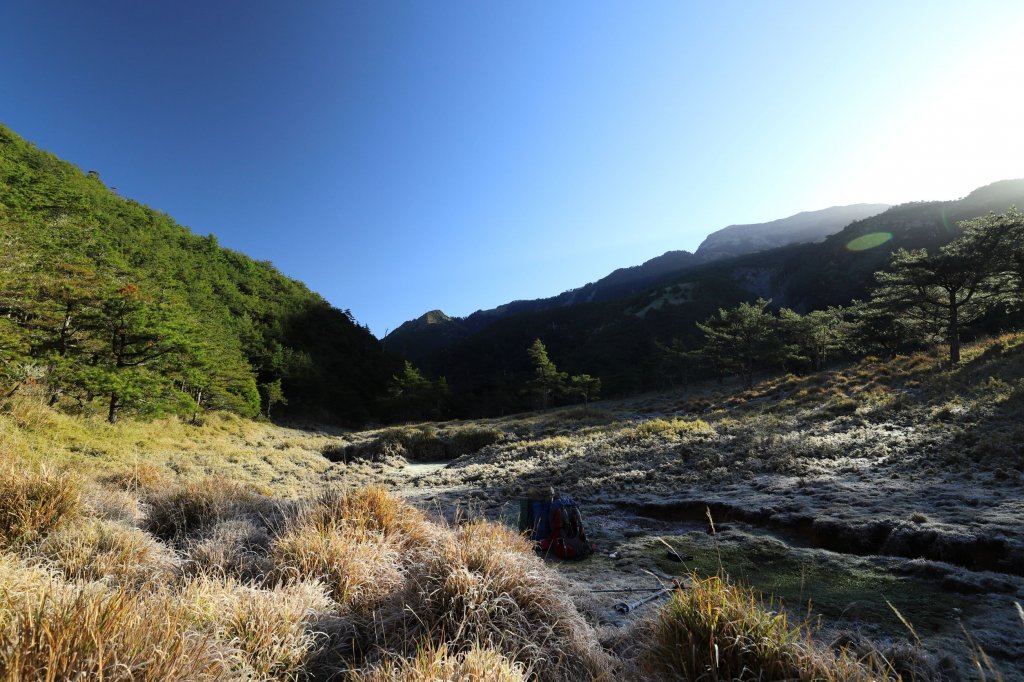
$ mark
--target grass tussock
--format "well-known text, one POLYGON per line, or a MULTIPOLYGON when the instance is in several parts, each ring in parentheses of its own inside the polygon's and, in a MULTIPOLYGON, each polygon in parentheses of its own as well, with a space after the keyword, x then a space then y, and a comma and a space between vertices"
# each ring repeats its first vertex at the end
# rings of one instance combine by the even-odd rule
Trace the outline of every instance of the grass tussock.
POLYGON ((328 490, 296 513, 272 544, 271 555, 278 578, 284 580, 315 578, 323 581, 336 601, 345 608, 360 611, 372 609, 403 584, 405 564, 417 556, 416 549, 425 546, 431 540, 431 527, 421 512, 399 501, 378 486, 352 492, 328 490))
POLYGON ((210 639, 190 629, 184 613, 172 601, 159 596, 143 596, 122 590, 107 590, 94 584, 64 584, 43 580, 23 582, 21 591, 12 591, 12 580, 5 575, 0 593, 0 611, 5 614, 0 635, 0 679, 7 681, 27 680, 53 682, 66 680, 157 681, 198 681, 228 679, 228 673, 221 655, 210 639))
POLYGON ((70 580, 105 581, 124 586, 138 586, 144 583, 161 584, 169 580, 178 564, 178 559, 170 549, 142 530, 97 519, 85 519, 81 522, 65 526, 47 536, 39 545, 35 554, 49 560, 70 580))
POLYGON ((324 643, 325 635, 316 629, 317 619, 335 606, 321 583, 307 581, 261 589, 232 580, 200 578, 186 584, 179 596, 179 602, 191 626, 200 632, 206 633, 222 646, 229 666, 241 679, 260 680, 293 680, 307 672, 308 665, 324 643))
POLYGON ((266 497, 254 492, 248 487, 220 477, 208 477, 193 482, 189 482, 155 493, 147 499, 150 509, 145 523, 146 529, 165 540, 173 540, 195 535, 234 515, 249 513, 258 513, 266 497))
POLYGON ((69 473, 44 467, 19 468, 9 462, 0 466, 0 547, 23 544, 54 530, 77 517, 82 511, 81 485, 78 479, 69 473))
POLYGON ((806 626, 802 624, 791 625, 785 612, 766 609, 751 590, 729 584, 718 577, 703 579, 692 575, 692 587, 677 592, 642 635, 649 643, 640 661, 644 673, 665 680, 809 680, 847 681, 888 679, 890 675, 876 665, 843 652, 837 654, 813 642, 806 626))
POLYGON ((525 682, 530 679, 522 665, 512 661, 493 649, 477 645, 460 653, 455 653, 446 645, 428 645, 421 647, 412 658, 389 659, 385 663, 366 673, 357 672, 350 676, 351 682, 435 682, 441 680, 448 682, 525 682))
MULTIPOLYGON (((404 592, 381 616, 387 630, 404 634, 404 641, 445 647, 452 652, 470 651, 474 646, 485 645, 519 664, 537 680, 590 680, 604 676, 610 662, 600 650, 595 635, 567 595, 566 585, 533 554, 529 543, 511 529, 487 522, 470 522, 445 535, 410 572, 404 592)), ((399 649, 400 653, 414 658, 419 652, 399 649)))

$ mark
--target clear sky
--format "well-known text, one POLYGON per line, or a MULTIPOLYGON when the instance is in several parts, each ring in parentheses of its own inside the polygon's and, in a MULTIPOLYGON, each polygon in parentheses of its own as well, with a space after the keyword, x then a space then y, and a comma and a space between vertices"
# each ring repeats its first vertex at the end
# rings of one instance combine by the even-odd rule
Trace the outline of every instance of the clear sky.
POLYGON ((100 176, 122 194, 168 213, 200 234, 215 233, 222 244, 274 263, 380 334, 435 307, 458 316, 515 299, 552 295, 673 249, 693 250, 707 233, 731 223, 759 222, 836 204, 956 198, 994 180, 1024 176, 1024 2, 745 2, 571 1, 462 2, 185 0, 175 2, 6 0, 0 4, 0 120, 36 144, 100 176))

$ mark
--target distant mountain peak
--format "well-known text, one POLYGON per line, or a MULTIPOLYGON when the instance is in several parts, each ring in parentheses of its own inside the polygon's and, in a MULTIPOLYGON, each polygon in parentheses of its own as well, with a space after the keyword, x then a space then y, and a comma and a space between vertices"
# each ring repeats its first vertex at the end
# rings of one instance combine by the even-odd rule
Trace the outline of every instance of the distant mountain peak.
POLYGON ((696 255, 704 262, 739 256, 798 243, 821 241, 841 230, 852 222, 876 215, 890 208, 888 204, 859 203, 846 206, 835 206, 819 210, 801 212, 788 217, 764 223, 731 225, 710 234, 697 249, 696 255))
POLYGON ((423 324, 438 324, 450 322, 454 319, 439 309, 435 309, 428 312, 419 317, 416 321, 423 324))

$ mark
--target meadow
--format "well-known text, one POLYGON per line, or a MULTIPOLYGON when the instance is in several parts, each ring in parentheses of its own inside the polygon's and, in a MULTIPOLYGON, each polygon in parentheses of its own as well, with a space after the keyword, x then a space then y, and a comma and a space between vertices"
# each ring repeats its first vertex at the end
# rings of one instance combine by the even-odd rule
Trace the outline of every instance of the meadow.
POLYGON ((3 403, 0 420, 0 679, 281 680, 899 679, 1021 679, 1024 583, 1020 448, 1024 399, 1024 336, 1008 335, 969 346, 958 369, 944 368, 941 350, 883 361, 873 358, 817 374, 768 377, 748 389, 728 383, 494 419, 409 425, 354 431, 278 426, 214 412, 195 424, 176 418, 116 423, 54 411, 28 391, 3 403), (598 553, 581 563, 561 563, 539 557, 514 528, 517 499, 553 491, 578 498, 598 553), (655 588, 677 579, 689 587, 624 616, 612 608, 624 595, 594 590, 655 588))

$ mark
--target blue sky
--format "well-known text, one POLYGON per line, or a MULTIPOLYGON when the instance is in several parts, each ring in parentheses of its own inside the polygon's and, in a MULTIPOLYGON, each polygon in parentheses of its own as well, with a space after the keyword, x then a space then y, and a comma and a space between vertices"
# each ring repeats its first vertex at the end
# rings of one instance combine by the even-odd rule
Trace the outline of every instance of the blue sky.
POLYGON ((141 2, 8 0, 0 7, 0 120, 36 144, 99 174, 122 194, 167 212, 200 234, 215 233, 222 244, 274 263, 380 334, 434 307, 459 316, 515 299, 552 295, 673 249, 693 250, 707 233, 731 223, 758 222, 835 204, 955 198, 993 180, 1024 176, 1022 3, 994 2, 519 2, 141 2))

